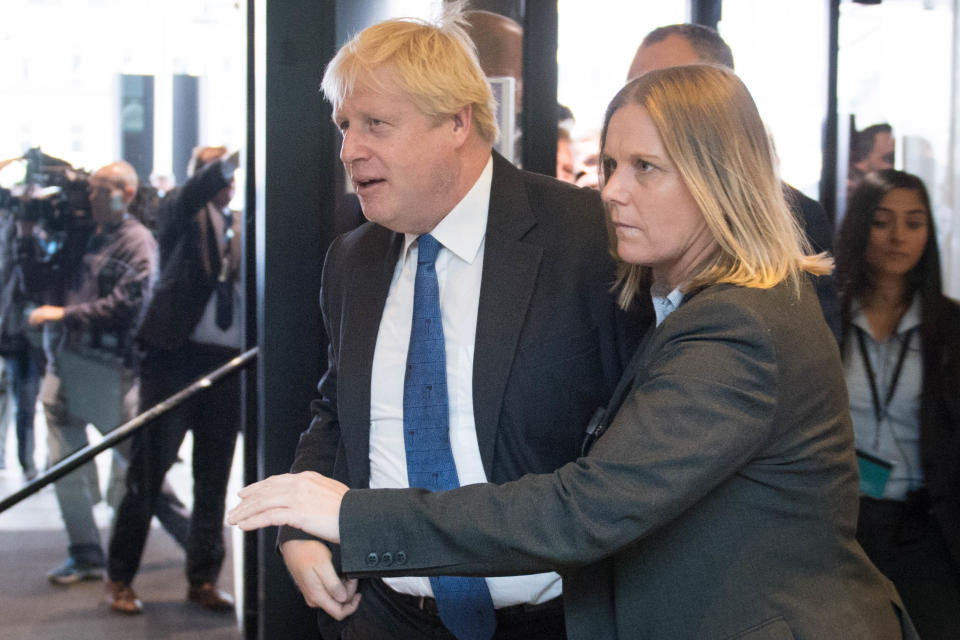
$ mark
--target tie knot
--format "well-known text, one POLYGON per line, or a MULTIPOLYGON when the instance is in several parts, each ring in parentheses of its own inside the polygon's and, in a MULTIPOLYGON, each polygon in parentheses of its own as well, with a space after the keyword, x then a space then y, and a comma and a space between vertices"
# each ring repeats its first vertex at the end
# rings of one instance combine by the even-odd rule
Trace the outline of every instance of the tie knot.
POLYGON ((438 254, 441 245, 435 238, 428 234, 419 236, 418 243, 418 264, 430 264, 434 263, 438 254))

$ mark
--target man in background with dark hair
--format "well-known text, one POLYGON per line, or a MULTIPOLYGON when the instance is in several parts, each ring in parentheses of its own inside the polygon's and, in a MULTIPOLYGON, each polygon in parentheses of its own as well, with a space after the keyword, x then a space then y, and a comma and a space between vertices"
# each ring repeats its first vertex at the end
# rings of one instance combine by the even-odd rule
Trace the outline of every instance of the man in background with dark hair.
POLYGON ((867 173, 878 170, 894 168, 895 154, 895 141, 891 125, 886 123, 878 123, 852 133, 850 142, 849 165, 847 180, 847 198, 851 195, 867 173))
POLYGON ((684 23, 660 27, 648 33, 643 40, 635 55, 628 73, 628 79, 632 79, 650 70, 688 64, 705 63, 718 64, 733 69, 734 63, 731 49, 715 30, 702 25, 684 23))
MULTIPOLYGON (((698 63, 715 64, 734 69, 732 50, 716 31, 706 26, 690 24, 674 24, 653 29, 643 40, 636 52, 628 72, 628 81, 651 70, 698 63)), ((787 203, 798 219, 814 252, 833 252, 833 226, 820 204, 784 182, 783 187, 787 203)), ((839 335, 840 316, 834 275, 812 277, 825 319, 835 337, 839 335)))
MULTIPOLYGON (((242 344, 240 270, 241 261, 240 220, 228 207, 234 193, 233 174, 238 165, 238 154, 228 157, 225 147, 204 147, 196 150, 191 164, 194 171, 183 187, 168 194, 157 215, 161 271, 136 335, 142 349, 140 407, 141 413, 237 355, 242 344)), ((127 479, 127 492, 119 508, 109 547, 107 601, 114 611, 130 614, 140 613, 143 606, 130 586, 137 572, 164 477, 174 462, 187 430, 193 430, 193 453, 194 503, 186 549, 187 599, 213 611, 231 611, 233 599, 215 586, 224 558, 223 521, 228 478, 240 421, 240 382, 235 375, 167 414, 135 436, 127 479)))

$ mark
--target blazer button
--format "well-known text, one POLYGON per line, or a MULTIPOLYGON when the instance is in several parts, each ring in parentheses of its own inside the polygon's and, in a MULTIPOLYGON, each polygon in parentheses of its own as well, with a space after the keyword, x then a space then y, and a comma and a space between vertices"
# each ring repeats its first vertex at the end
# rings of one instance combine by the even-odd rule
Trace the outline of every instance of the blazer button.
POLYGON ((390 552, 386 552, 381 555, 381 562, 386 566, 390 566, 393 562, 394 559, 393 556, 390 552))
POLYGON ((379 562, 379 557, 377 553, 371 551, 366 558, 366 562, 367 566, 376 566, 379 562))
POLYGON ((398 551, 395 556, 395 560, 398 565, 402 565, 406 563, 407 559, 407 554, 403 551, 398 551))

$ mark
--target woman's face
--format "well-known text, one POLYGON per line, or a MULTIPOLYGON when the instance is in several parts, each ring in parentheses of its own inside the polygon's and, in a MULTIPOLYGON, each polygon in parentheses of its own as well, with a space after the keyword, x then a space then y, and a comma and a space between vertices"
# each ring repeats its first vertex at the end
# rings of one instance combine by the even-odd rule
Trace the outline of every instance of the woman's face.
POLYGON ((919 261, 924 251, 929 234, 928 213, 918 192, 914 189, 898 188, 890 191, 883 197, 874 213, 866 253, 866 259, 872 274, 904 277, 919 261))
POLYGON ((712 252, 716 244, 696 203, 666 151, 646 108, 636 104, 628 104, 618 109, 611 118, 601 159, 606 179, 602 191, 602 197, 616 231, 618 256, 625 262, 652 267, 655 282, 668 285, 671 290, 690 279, 692 269, 712 252))

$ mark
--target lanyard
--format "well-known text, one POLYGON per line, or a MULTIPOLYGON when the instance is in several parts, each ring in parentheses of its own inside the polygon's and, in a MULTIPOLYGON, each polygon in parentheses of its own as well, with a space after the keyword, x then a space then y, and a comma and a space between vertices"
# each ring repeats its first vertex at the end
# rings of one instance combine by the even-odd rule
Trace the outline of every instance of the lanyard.
POLYGON ((901 341, 901 346, 889 386, 884 400, 881 405, 876 378, 868 353, 864 336, 865 332, 862 328, 857 327, 857 334, 858 342, 868 379, 874 411, 878 435, 881 422, 886 416, 888 407, 895 392, 909 345, 913 336, 915 329, 911 329, 901 341))

